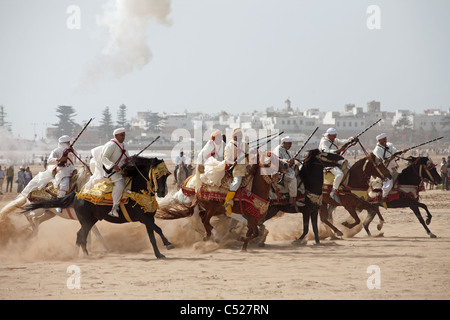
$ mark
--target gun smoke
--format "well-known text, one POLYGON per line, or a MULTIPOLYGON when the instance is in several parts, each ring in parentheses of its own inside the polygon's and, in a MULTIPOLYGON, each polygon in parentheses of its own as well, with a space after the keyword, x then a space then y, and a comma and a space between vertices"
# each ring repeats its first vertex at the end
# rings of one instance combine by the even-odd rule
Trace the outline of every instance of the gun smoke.
POLYGON ((158 24, 170 26, 171 22, 169 16, 171 12, 171 0, 111 0, 104 7, 104 11, 102 15, 97 17, 97 24, 102 27, 106 28, 108 32, 108 39, 105 46, 88 66, 87 70, 83 77, 82 85, 87 86, 95 86, 99 80, 112 76, 119 78, 136 70, 140 70, 150 62, 152 58, 152 53, 147 43, 146 34, 146 29, 152 20, 158 24))

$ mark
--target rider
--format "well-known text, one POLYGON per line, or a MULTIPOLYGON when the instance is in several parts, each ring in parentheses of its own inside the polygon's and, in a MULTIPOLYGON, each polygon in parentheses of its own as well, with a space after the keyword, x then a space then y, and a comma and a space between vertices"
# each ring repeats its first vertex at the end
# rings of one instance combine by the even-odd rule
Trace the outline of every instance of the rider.
MULTIPOLYGON (((176 157, 175 162, 176 166, 175 167, 174 174, 175 182, 178 183, 177 178, 177 173, 179 169, 181 164, 186 164, 186 158, 183 151, 180 151, 180 154, 176 157)), ((186 178, 188 176, 188 172, 186 167, 184 165, 183 169, 184 168, 186 174, 186 178)))
MULTIPOLYGON (((347 139, 337 139, 337 130, 334 128, 329 128, 324 135, 320 142, 319 146, 319 150, 324 152, 333 153, 339 154, 345 150, 347 144, 348 144, 354 140, 353 136, 347 139)), ((343 172, 339 166, 334 166, 336 167, 327 168, 335 177, 332 190, 329 196, 338 202, 337 191, 341 183, 344 176, 343 172)), ((340 160, 338 164, 342 165, 344 160, 340 160)))
POLYGON ((225 144, 222 139, 222 132, 219 130, 215 130, 211 135, 211 139, 207 142, 198 155, 197 162, 199 165, 203 165, 209 157, 214 157, 217 161, 222 161, 224 156, 224 152, 225 144))
POLYGON ((272 152, 279 157, 280 161, 284 163, 289 165, 288 169, 284 175, 284 185, 288 188, 289 192, 289 203, 293 204, 297 195, 297 181, 295 175, 294 167, 291 166, 295 163, 295 160, 290 154, 288 150, 292 147, 292 143, 293 139, 290 136, 282 137, 281 144, 276 147, 272 152))
POLYGON ((392 179, 389 179, 383 182, 382 191, 382 198, 385 199, 389 193, 393 186, 393 182, 397 176, 397 166, 395 162, 396 161, 392 161, 395 157, 403 153, 407 152, 407 149, 401 150, 402 151, 397 150, 395 146, 391 142, 387 142, 387 137, 386 133, 382 133, 376 136, 377 144, 373 151, 374 155, 383 161, 385 166, 386 166, 392 175, 392 179))
POLYGON ((232 171, 233 180, 229 188, 228 194, 226 196, 225 200, 224 205, 228 214, 231 215, 232 211, 233 199, 237 190, 238 190, 242 181, 242 177, 246 175, 246 165, 247 161, 248 146, 243 139, 243 134, 241 128, 235 128, 232 132, 229 142, 226 144, 224 154, 224 159, 226 163, 226 170, 235 165, 232 171))
POLYGON ((124 144, 125 137, 126 135, 125 128, 118 128, 113 131, 114 138, 107 142, 103 147, 101 154, 101 161, 107 174, 113 173, 110 179, 114 185, 112 193, 113 202, 113 206, 111 210, 108 214, 114 217, 119 217, 118 210, 123 191, 125 187, 125 184, 123 176, 121 172, 121 167, 129 160, 129 156, 124 144))
MULTIPOLYGON (((70 146, 70 137, 67 135, 62 135, 58 140, 58 147, 53 150, 50 154, 48 160, 48 165, 54 165, 53 171, 54 177, 53 184, 55 188, 59 188, 57 195, 58 198, 64 197, 69 190, 71 178, 75 169, 74 162, 74 150, 70 146)), ((61 213, 61 208, 56 208, 57 213, 61 213)))

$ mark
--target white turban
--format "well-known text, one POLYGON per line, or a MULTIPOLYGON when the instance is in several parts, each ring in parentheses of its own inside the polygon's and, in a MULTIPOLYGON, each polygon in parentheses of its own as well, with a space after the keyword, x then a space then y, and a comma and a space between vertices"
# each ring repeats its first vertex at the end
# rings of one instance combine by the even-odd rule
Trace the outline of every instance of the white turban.
POLYGON ((68 135, 65 135, 61 136, 58 140, 59 143, 65 143, 70 142, 70 137, 68 135))
POLYGON ((377 141, 381 140, 382 139, 387 138, 387 137, 386 133, 382 133, 376 136, 377 141))
POLYGON ((335 135, 337 134, 337 130, 334 128, 329 128, 324 135, 325 137, 329 135, 335 135))
POLYGON ((114 130, 113 134, 115 135, 123 133, 125 133, 125 128, 118 128, 114 130))
POLYGON ((293 139, 289 136, 285 136, 287 137, 283 137, 281 141, 282 143, 284 142, 288 142, 286 143, 290 142, 293 142, 293 139))

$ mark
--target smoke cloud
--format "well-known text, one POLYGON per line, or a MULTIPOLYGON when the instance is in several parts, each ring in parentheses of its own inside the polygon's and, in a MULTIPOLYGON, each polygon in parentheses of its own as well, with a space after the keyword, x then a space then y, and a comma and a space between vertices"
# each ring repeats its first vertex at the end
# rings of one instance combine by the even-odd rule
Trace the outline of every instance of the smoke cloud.
POLYGON ((106 45, 93 61, 89 65, 83 80, 84 85, 90 84, 94 85, 100 80, 107 77, 112 76, 119 78, 136 70, 141 69, 150 62, 152 58, 152 54, 147 42, 145 34, 146 29, 151 21, 155 22, 162 25, 170 26, 171 0, 111 0, 104 7, 104 11, 102 15, 97 17, 97 24, 102 27, 108 29, 108 40, 106 45))

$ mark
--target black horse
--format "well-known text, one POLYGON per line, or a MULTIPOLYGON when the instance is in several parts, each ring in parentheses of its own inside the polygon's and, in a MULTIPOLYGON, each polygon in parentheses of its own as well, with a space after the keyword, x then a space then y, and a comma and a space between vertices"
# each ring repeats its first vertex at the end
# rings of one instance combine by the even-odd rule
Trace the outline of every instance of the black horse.
MULTIPOLYGON (((345 159, 338 154, 322 152, 318 149, 308 150, 308 153, 298 173, 297 178, 298 182, 302 181, 305 188, 305 205, 296 207, 288 203, 284 204, 275 203, 272 200, 269 206, 267 214, 261 224, 273 217, 280 211, 288 213, 296 213, 301 212, 303 215, 303 233, 293 244, 298 245, 303 243, 303 240, 309 231, 309 221, 311 221, 316 243, 320 243, 317 222, 318 211, 321 204, 321 200, 323 184, 323 171, 324 167, 329 167, 338 166, 337 161, 345 159)), ((261 247, 264 243, 260 243, 261 247)))
MULTIPOLYGON (((154 234, 154 231, 159 234, 164 244, 168 249, 172 249, 173 245, 169 242, 163 234, 161 229, 156 225, 154 217, 156 210, 152 212, 148 212, 144 211, 142 201, 129 199, 128 203, 124 205, 126 210, 125 214, 120 208, 118 218, 108 215, 112 206, 104 205, 96 205, 88 201, 78 198, 74 192, 62 198, 33 204, 24 207, 26 212, 40 208, 52 208, 57 207, 66 208, 73 204, 76 213, 82 229, 78 230, 76 244, 82 247, 83 251, 88 254, 86 246, 88 233, 98 220, 105 220, 112 223, 126 223, 132 221, 138 221, 145 224, 155 255, 158 259, 166 257, 159 251, 154 234)), ((153 197, 156 192, 158 197, 164 197, 167 193, 167 185, 166 180, 170 174, 163 160, 155 158, 132 157, 131 163, 123 169, 123 176, 131 178, 131 191, 139 194, 143 190, 153 197)))
MULTIPOLYGON (((432 239, 437 237, 431 232, 427 226, 431 223, 432 216, 425 204, 419 202, 419 189, 422 183, 426 179, 436 185, 441 183, 441 178, 436 169, 432 161, 427 157, 410 157, 408 160, 412 163, 402 171, 398 176, 396 185, 401 186, 408 186, 415 187, 416 191, 416 196, 400 190, 398 199, 387 201, 386 204, 388 208, 404 208, 409 207, 414 213, 428 234, 432 239), (420 212, 419 208, 423 208, 427 214, 427 220, 425 222, 420 212)), ((371 234, 369 230, 369 225, 374 218, 376 213, 370 210, 369 213, 363 224, 364 228, 369 236, 371 234)), ((395 185, 393 189, 397 188, 395 185)))

